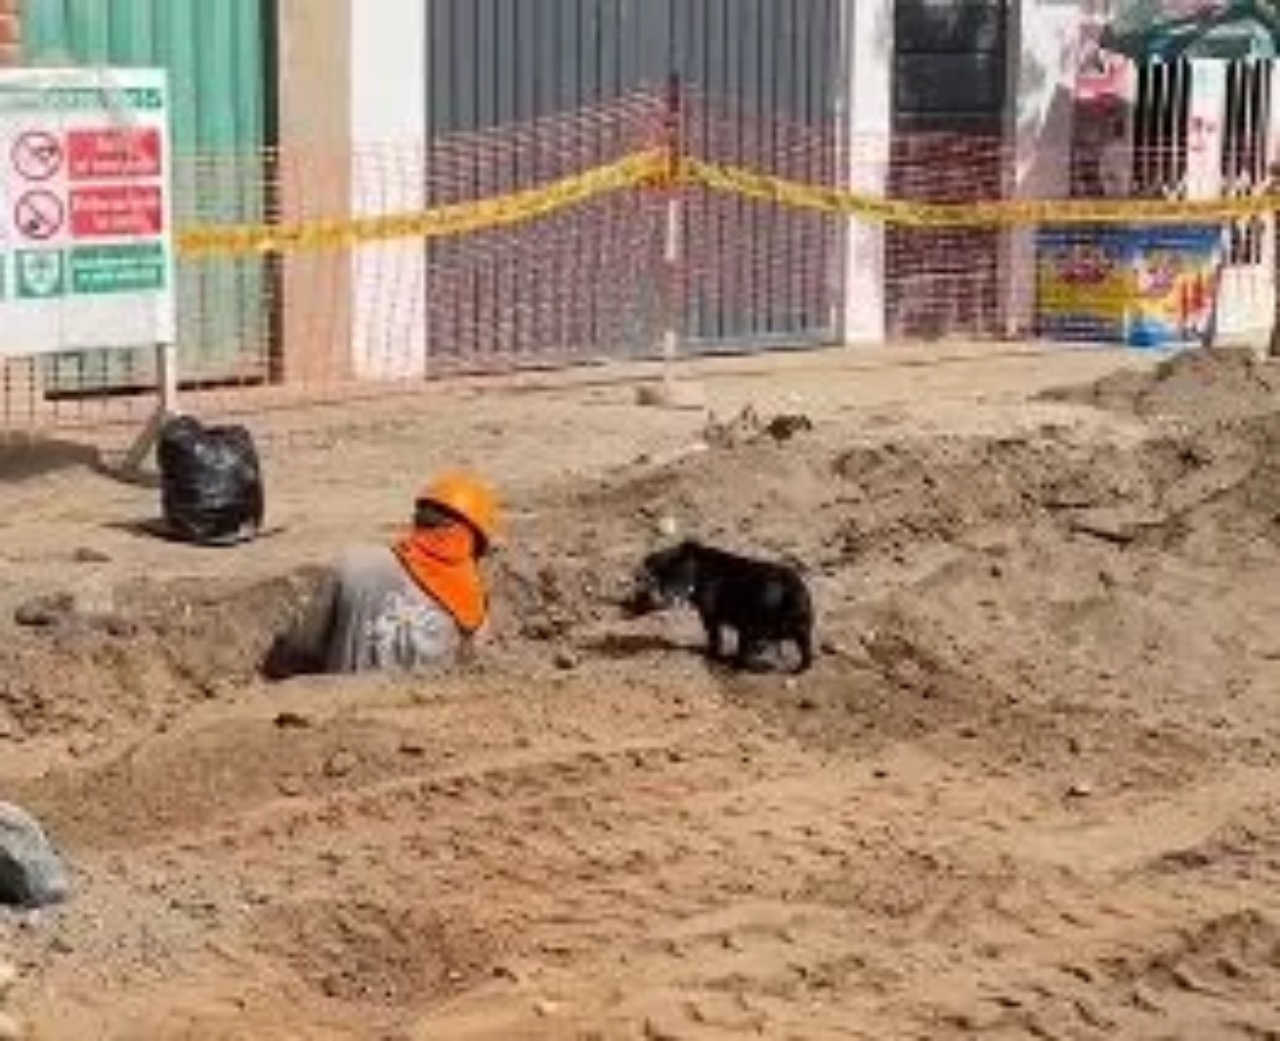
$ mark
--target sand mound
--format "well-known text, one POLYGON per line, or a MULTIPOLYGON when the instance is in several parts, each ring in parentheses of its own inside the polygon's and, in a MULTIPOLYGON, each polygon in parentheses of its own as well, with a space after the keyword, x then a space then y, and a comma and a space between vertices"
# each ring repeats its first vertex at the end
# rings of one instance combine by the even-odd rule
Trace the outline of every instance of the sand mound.
POLYGON ((839 594, 858 595, 895 565, 908 568, 977 547, 1040 546, 1051 569, 1071 572, 1098 543, 1176 551, 1215 540, 1225 560, 1259 538, 1272 539, 1280 507, 1276 456, 1280 443, 1280 417, 1262 414, 1216 428, 1158 434, 1136 445, 1077 441, 1058 427, 1013 437, 925 438, 849 446, 834 431, 787 444, 757 444, 707 451, 658 470, 622 476, 564 497, 549 496, 520 535, 520 553, 503 560, 498 581, 512 619, 526 638, 569 638, 575 627, 604 620, 641 557, 664 540, 655 521, 673 517, 680 531, 740 551, 788 559, 839 594))
POLYGON ((1145 372, 1123 371, 1087 385, 1056 389, 1043 394, 1042 399, 1090 405, 1102 409, 1146 418, 1169 417, 1202 423, 1272 412, 1280 408, 1280 362, 1260 359, 1252 349, 1218 348, 1210 350, 1193 350, 1180 353, 1145 372))
MULTIPOLYGON (((700 639, 687 615, 634 627, 618 609, 639 559, 662 540, 656 521, 674 517, 680 530, 734 549, 797 561, 815 587, 832 691, 809 701, 854 706, 851 719, 781 702, 796 732, 855 741, 916 736, 969 715, 990 718, 1009 698, 1068 699, 1115 686, 1111 676, 1167 687, 1163 696, 1190 702, 1215 662, 1230 676, 1246 668, 1234 645, 1215 646, 1219 615, 1211 601, 1170 610, 1188 568, 1229 569, 1274 556, 1280 544, 1280 414, 1258 414, 1211 426, 1158 434, 1136 445, 1077 440, 1057 426, 1008 437, 915 438, 850 444, 839 427, 802 431, 792 438, 731 441, 658 468, 640 467, 595 484, 548 491, 516 534, 519 548, 495 561, 498 644, 476 675, 496 684, 552 666, 590 667, 593 656, 654 669, 669 658, 674 633, 688 650, 700 639), (1134 661, 1136 637, 1163 649, 1159 661, 1134 661), (900 696, 905 689, 920 695, 923 706, 900 696)), ((172 717, 189 705, 228 698, 255 683, 271 640, 303 607, 319 573, 305 570, 255 584, 155 582, 115 590, 113 612, 104 620, 71 615, 41 629, 15 631, 0 655, 0 729, 15 737, 65 737, 103 744, 123 730, 172 717)), ((1167 387, 1208 369, 1187 360, 1158 385, 1167 387)))
MULTIPOLYGON (((818 592, 822 636, 829 645, 857 649, 892 690, 903 686, 897 665, 876 655, 885 616, 929 634, 925 657, 941 648, 948 666, 925 670, 990 687, 1001 669, 1018 676, 1019 646, 996 654, 1000 666, 979 677, 947 645, 978 640, 998 611, 1042 627, 1036 655, 1062 664, 1075 652, 1060 639, 1110 612, 1133 618, 1135 605, 1156 604, 1159 591, 1136 588, 1143 569, 1181 557, 1224 567, 1276 547, 1280 532, 1280 416, 1261 415, 1210 428, 1159 435, 1135 446, 1078 442, 1056 427, 1015 437, 918 439, 847 445, 836 431, 816 431, 785 443, 753 442, 712 449, 659 469, 626 473, 597 485, 548 495, 519 534, 520 553, 505 554, 496 565, 499 648, 483 671, 502 678, 554 658, 553 647, 574 648, 574 662, 590 657, 592 642, 629 631, 618 607, 639 558, 662 540, 654 520, 675 517, 681 530, 729 547, 799 562, 818 592)), ((300 609, 317 574, 305 571, 258 584, 154 583, 118 590, 109 625, 71 622, 15 635, 3 652, 11 660, 0 693, 0 725, 23 737, 93 732, 160 718, 186 704, 224 697, 255 681, 271 639, 300 609)), ((1088 630, 1098 669, 1129 658, 1130 627, 1115 625, 1115 647, 1106 648, 1107 632, 1088 630)), ((1051 684, 1071 682, 1060 669, 1051 684)))

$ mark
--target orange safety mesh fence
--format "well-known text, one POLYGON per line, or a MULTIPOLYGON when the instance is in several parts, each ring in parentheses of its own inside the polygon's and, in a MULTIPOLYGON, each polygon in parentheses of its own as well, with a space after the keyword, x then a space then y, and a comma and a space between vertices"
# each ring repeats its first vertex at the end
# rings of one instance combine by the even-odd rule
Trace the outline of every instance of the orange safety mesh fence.
MULTIPOLYGON (((997 229, 942 228, 926 229, 891 226, 886 235, 885 288, 889 336, 900 338, 938 338, 963 329, 973 336, 998 335, 1003 329, 1001 269, 1006 237, 997 229)), ((1012 172, 1011 151, 1000 140, 950 133, 931 133, 893 139, 890 148, 887 193, 891 198, 925 202, 967 203, 1004 197, 1012 172)))
MULTIPOLYGON (((661 208, 656 195, 634 191, 606 193, 535 220, 427 241, 412 237, 269 255, 219 252, 181 257, 178 294, 181 382, 212 408, 252 389, 261 401, 306 401, 390 389, 391 385, 453 372, 499 370, 522 364, 552 364, 642 350, 651 333, 653 302, 645 297, 660 248, 661 208)), ((417 214, 444 206, 507 195, 622 159, 652 139, 660 101, 650 94, 637 94, 575 113, 426 143, 361 144, 349 153, 284 148, 265 156, 175 155, 174 208, 178 231, 275 223, 296 225, 367 216, 417 214)), ((9 361, 3 367, 3 415, 7 427, 135 422, 153 403, 136 392, 154 386, 153 359, 144 350, 9 361)))
MULTIPOLYGON (((1057 339, 1104 339, 1142 317, 1123 293, 1155 294, 1187 335, 1199 335, 1209 313, 1225 332, 1251 335, 1268 327, 1273 309, 1271 206, 1262 180, 1231 182, 1228 208, 1210 212, 1187 203, 1185 143, 1149 145, 1127 160, 1128 192, 1145 203, 1097 197, 1097 159, 1045 148, 1023 156, 1005 139, 957 134, 844 136, 833 118, 816 124, 785 112, 762 112, 690 90, 681 99, 682 180, 676 186, 660 184, 668 100, 658 91, 639 91, 577 112, 423 142, 364 143, 347 153, 284 149, 266 155, 175 156, 175 218, 183 244, 178 295, 182 381, 194 408, 260 407, 392 392, 441 375, 654 356, 667 324, 675 324, 685 353, 836 342, 857 324, 887 339, 1025 337, 1047 331, 1039 311, 1050 256, 1053 300, 1063 314, 1048 334, 1057 339), (679 263, 665 265, 668 200, 679 199, 679 263), (1206 261, 1206 239, 1178 238, 1180 223, 1222 232, 1225 248, 1206 261), (1196 255, 1188 275, 1158 268, 1184 246, 1196 255)), ((0 366, 3 425, 9 431, 136 421, 151 408, 155 374, 146 352, 13 359, 0 366)))

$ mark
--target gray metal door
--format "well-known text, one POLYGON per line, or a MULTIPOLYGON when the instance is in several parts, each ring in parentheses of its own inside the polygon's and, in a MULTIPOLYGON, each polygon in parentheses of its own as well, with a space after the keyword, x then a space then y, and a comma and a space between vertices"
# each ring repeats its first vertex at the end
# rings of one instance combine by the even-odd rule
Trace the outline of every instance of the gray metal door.
MULTIPOLYGON (((672 4, 671 61, 690 88, 688 131, 691 150, 701 158, 745 167, 811 183, 833 185, 836 180, 836 112, 840 83, 841 4, 836 0, 686 0, 672 4)), ((829 216, 787 210, 766 204, 703 194, 694 197, 690 209, 686 254, 689 262, 689 333, 713 349, 755 344, 827 343, 834 339, 838 289, 836 265, 842 223, 829 216)))
MULTIPOLYGON (((438 203, 527 186, 607 161, 657 140, 668 76, 677 73, 683 85, 686 141, 698 157, 830 184, 836 175, 835 116, 839 84, 840 0, 427 0, 427 81, 428 195, 438 203)), ((648 351, 658 339, 663 212, 660 196, 635 193, 630 199, 599 203, 509 232, 430 244, 426 285, 429 350, 434 361, 471 362, 493 356, 562 357, 648 351)), ((834 334, 840 223, 832 218, 786 211, 768 205, 689 192, 684 231, 684 335, 697 350, 830 341, 834 334)))

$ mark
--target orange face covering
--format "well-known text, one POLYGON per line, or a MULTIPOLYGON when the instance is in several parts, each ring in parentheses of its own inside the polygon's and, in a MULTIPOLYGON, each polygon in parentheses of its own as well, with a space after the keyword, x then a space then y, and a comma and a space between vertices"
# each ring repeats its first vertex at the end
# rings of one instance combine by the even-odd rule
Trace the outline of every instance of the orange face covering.
POLYGON ((415 530, 393 548, 397 557, 419 586, 441 604, 454 618, 460 627, 470 633, 480 629, 487 616, 487 602, 475 556, 476 536, 465 524, 452 524, 445 527, 415 530))

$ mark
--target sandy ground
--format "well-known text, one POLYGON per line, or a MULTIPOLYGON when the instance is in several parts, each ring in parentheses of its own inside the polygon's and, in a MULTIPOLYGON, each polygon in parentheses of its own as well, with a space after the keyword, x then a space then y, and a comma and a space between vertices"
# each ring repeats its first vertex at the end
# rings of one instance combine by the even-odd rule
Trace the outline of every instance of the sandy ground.
POLYGON ((1185 359, 1158 371, 1132 354, 905 350, 711 362, 693 371, 716 415, 805 413, 814 427, 782 442, 746 422, 708 427, 702 414, 637 408, 624 372, 449 389, 388 403, 259 417, 275 534, 236 552, 190 550, 142 536, 132 525, 157 513, 155 491, 109 481, 73 443, 3 454, 0 682, 0 795, 40 814, 75 869, 76 899, 55 913, 0 917, 0 953, 23 971, 12 1007, 37 1038, 181 1041, 838 1038, 1280 1038, 1280 374, 1233 354, 1185 359), (444 463, 483 466, 510 500, 510 537, 495 564, 500 636, 489 657, 445 681, 260 681, 255 670, 271 634, 305 596, 309 571, 346 542, 387 538, 421 479, 444 463), (708 668, 688 615, 625 621, 610 604, 664 515, 709 540, 801 561, 817 595, 824 655, 806 677, 728 675, 708 668), (20 629, 10 618, 20 603, 72 593, 80 611, 47 630, 20 629))

